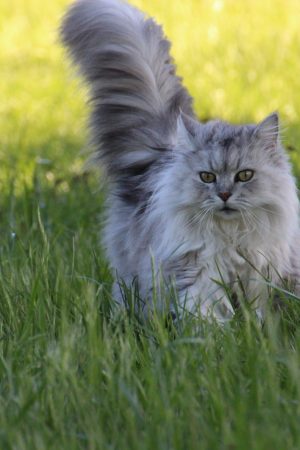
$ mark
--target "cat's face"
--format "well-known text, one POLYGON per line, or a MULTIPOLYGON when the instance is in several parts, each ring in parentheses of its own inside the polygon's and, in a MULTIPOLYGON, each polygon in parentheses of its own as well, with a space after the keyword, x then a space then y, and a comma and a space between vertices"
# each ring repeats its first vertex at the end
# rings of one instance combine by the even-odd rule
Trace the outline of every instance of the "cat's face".
POLYGON ((248 220, 258 221, 261 214, 275 214, 284 199, 285 189, 287 194, 290 187, 292 178, 288 162, 278 139, 278 116, 274 114, 258 125, 232 126, 220 121, 216 121, 205 124, 200 124, 187 118, 181 119, 178 143, 179 161, 176 165, 177 191, 177 201, 179 206, 187 210, 192 222, 200 221, 205 218, 212 218, 218 220, 248 220))

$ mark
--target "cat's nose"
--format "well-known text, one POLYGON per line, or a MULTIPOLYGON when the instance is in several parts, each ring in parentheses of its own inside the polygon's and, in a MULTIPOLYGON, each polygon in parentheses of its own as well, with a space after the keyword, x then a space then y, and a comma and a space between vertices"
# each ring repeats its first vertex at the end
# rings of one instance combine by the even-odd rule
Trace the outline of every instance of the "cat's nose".
POLYGON ((232 194, 231 192, 221 192, 217 194, 219 195, 218 196, 225 202, 227 201, 232 194))

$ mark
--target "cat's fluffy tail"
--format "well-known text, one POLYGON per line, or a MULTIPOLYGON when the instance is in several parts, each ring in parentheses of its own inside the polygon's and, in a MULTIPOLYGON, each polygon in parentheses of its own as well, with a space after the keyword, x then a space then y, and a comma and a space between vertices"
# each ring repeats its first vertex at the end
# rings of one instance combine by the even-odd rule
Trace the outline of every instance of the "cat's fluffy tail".
POLYGON ((92 104, 92 123, 94 142, 99 157, 103 160, 108 172, 115 179, 120 173, 131 172, 136 175, 145 171, 160 157, 163 150, 170 145, 177 118, 180 110, 192 116, 192 101, 177 75, 169 53, 170 44, 164 36, 161 28, 151 19, 147 19, 140 11, 129 5, 118 0, 77 0, 66 13, 61 28, 61 37, 64 44, 69 50, 74 60, 79 66, 90 88, 92 104))

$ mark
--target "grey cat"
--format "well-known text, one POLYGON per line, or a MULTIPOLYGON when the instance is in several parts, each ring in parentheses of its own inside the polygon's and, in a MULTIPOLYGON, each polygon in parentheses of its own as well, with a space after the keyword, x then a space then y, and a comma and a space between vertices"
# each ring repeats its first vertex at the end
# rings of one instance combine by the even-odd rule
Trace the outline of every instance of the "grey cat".
MULTIPOLYGON (((159 289, 161 278, 176 285, 180 308, 225 322, 234 313, 224 282, 237 296, 242 295, 252 301, 259 316, 263 316, 271 284, 280 284, 284 278, 292 281, 299 293, 300 258, 299 207, 296 187, 289 162, 279 138, 278 116, 275 112, 259 124, 234 126, 219 120, 203 124, 196 120, 190 96, 178 77, 169 52, 170 46, 160 26, 132 6, 117 0, 79 0, 71 6, 64 19, 61 30, 62 41, 79 67, 90 88, 92 115, 93 142, 97 149, 95 159, 105 166, 110 180, 110 192, 104 241, 111 264, 118 278, 129 284, 138 283, 139 293, 148 308, 151 304, 153 288, 159 289)), ((122 302, 122 292, 116 280, 114 291, 116 301, 122 302)))

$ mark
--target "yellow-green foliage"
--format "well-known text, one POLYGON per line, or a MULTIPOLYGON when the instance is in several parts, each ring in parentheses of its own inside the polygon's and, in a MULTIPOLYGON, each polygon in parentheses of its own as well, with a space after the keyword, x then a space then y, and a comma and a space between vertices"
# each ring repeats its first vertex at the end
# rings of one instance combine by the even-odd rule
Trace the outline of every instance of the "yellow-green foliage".
MULTIPOLYGON (((284 134, 286 143, 297 149, 300 136, 299 125, 300 99, 299 88, 300 58, 300 0, 186 0, 134 0, 135 4, 157 18, 173 43, 173 54, 185 83, 195 98, 196 109, 201 118, 220 117, 234 122, 259 120, 273 110, 280 112, 285 130, 284 134)), ((28 165, 37 156, 56 158, 64 165, 73 160, 76 155, 69 149, 84 142, 84 119, 86 115, 84 104, 84 89, 80 91, 58 43, 57 29, 61 15, 69 2, 65 0, 54 0, 43 2, 36 0, 3 0, 0 6, 0 60, 1 120, 0 124, 1 144, 1 161, 7 162, 15 154, 14 163, 21 158, 28 165), (18 147, 22 141, 22 150, 18 147)), ((294 150, 292 157, 300 171, 300 159, 294 150)))

